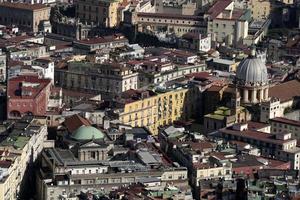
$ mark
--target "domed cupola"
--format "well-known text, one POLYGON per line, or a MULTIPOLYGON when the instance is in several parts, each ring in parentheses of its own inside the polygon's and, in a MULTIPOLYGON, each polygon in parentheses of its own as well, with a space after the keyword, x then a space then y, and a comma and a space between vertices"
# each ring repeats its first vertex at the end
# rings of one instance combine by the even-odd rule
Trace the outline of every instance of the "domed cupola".
POLYGON ((242 96, 242 102, 247 103, 254 104, 263 101, 268 100, 268 95, 269 83, 267 69, 266 65, 262 61, 262 59, 256 56, 256 52, 254 48, 252 48, 251 53, 248 57, 241 61, 237 69, 236 74, 235 81, 236 85, 239 89, 242 96))
POLYGON ((268 83, 268 76, 267 69, 264 63, 263 63, 261 59, 256 57, 255 49, 252 49, 251 54, 249 57, 241 61, 237 69, 236 76, 236 81, 238 85, 243 85, 249 87, 253 87, 267 85, 268 83))

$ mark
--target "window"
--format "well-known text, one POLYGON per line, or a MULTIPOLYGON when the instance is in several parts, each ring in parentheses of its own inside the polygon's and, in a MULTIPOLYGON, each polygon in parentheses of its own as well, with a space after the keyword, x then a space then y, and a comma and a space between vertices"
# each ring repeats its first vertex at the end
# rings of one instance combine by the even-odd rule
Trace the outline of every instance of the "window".
POLYGON ((96 152, 92 151, 91 154, 91 158, 96 159, 96 152))

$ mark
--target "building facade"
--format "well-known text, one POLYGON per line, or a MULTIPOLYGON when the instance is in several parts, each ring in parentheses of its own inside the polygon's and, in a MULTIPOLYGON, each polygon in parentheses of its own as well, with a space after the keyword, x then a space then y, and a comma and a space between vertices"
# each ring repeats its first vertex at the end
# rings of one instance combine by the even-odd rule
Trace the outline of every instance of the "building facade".
POLYGON ((272 119, 270 119, 271 129, 274 134, 289 133, 291 133, 293 138, 298 139, 300 138, 300 121, 292 120, 287 118, 281 117, 276 117, 272 119))
POLYGON ((121 0, 97 0, 96 2, 92 0, 77 0, 75 1, 76 11, 76 17, 81 19, 83 21, 89 22, 89 23, 93 22, 95 24, 106 27, 115 27, 118 23, 117 18, 118 20, 118 9, 120 1, 121 0))
POLYGON ((178 41, 178 45, 180 48, 194 50, 194 51, 207 52, 211 49, 211 36, 209 35, 205 36, 205 35, 190 33, 186 33, 188 34, 184 34, 178 41))
POLYGON ((120 121, 125 124, 130 125, 133 127, 140 127, 144 126, 148 128, 152 134, 157 135, 158 133, 158 127, 170 124, 177 120, 187 120, 191 117, 197 112, 196 105, 197 92, 193 92, 197 88, 186 88, 188 87, 180 88, 175 89, 170 89, 158 91, 155 94, 151 91, 127 91, 134 94, 129 96, 130 98, 125 99, 121 100, 128 103, 122 103, 121 108, 114 111, 120 121))
POLYGON ((122 47, 126 45, 128 45, 128 39, 124 37, 124 36, 120 34, 116 34, 116 35, 107 36, 91 38, 92 39, 77 40, 73 42, 73 47, 75 52, 78 53, 85 54, 99 50, 100 51, 104 49, 113 49, 118 47, 122 47))
POLYGON ((270 121, 268 120, 278 117, 282 117, 283 115, 283 110, 281 106, 280 100, 279 99, 274 97, 275 98, 270 98, 270 100, 269 101, 265 101, 261 103, 260 110, 260 121, 264 123, 266 123, 270 121))
POLYGON ((63 69, 56 69, 55 74, 58 86, 68 89, 76 90, 87 91, 94 93, 99 93, 105 96, 115 95, 123 92, 130 89, 138 89, 138 73, 132 71, 132 70, 117 63, 107 63, 99 64, 84 62, 69 62, 67 70, 63 69))
POLYGON ((6 62, 6 56, 5 54, 1 55, 0 53, 0 81, 2 82, 6 81, 6 77, 7 77, 6 73, 7 69, 6 62))
POLYGON ((201 16, 185 15, 180 15, 160 13, 137 13, 137 20, 136 24, 138 25, 138 31, 141 32, 153 34, 161 32, 165 33, 172 34, 172 33, 179 37, 186 33, 191 32, 189 33, 204 34, 206 33, 206 23, 205 19, 201 16))
POLYGON ((2 153, 2 159, 0 162, 1 170, 0 193, 0 199, 12 200, 19 198, 23 198, 23 193, 26 189, 30 190, 30 188, 25 184, 29 184, 28 179, 32 174, 27 168, 32 166, 43 149, 45 147, 50 147, 53 145, 47 141, 47 133, 46 118, 39 118, 27 117, 22 119, 15 122, 15 127, 11 131, 7 130, 7 132, 11 135, 1 142, 0 150, 2 153), (23 127, 25 124, 26 131, 19 127, 23 127))
POLYGON ((269 18, 269 16, 271 12, 272 6, 272 2, 268 0, 251 0, 249 3, 248 7, 251 9, 252 17, 254 19, 265 19, 269 18))
POLYGON ((284 161, 290 161, 292 169, 298 170, 300 166, 300 149, 297 145, 297 140, 292 138, 290 133, 283 133, 274 134, 271 130, 271 133, 266 133, 252 130, 248 129, 248 124, 234 124, 236 125, 219 130, 222 138, 226 140, 236 140, 246 142, 259 148, 260 148, 262 156, 273 158, 284 161))
POLYGON ((2 2, 4 3, 0 3, 0 24, 2 24, 9 25, 14 24, 23 29, 26 30, 34 32, 38 32, 39 31, 39 27, 43 21, 49 21, 50 15, 50 8, 45 5, 41 4, 30 4, 18 3, 2 2), (18 12, 18 15, 14 14, 18 12))
POLYGON ((19 118, 25 115, 32 115, 45 116, 47 109, 47 105, 49 100, 51 85, 51 79, 39 79, 38 76, 18 76, 13 78, 9 79, 8 83, 8 87, 7 114, 7 118, 10 119, 19 118))
POLYGON ((246 38, 248 34, 248 22, 250 19, 251 14, 248 10, 238 9, 234 8, 234 2, 230 0, 222 1, 216 1, 214 5, 209 9, 206 15, 208 19, 207 32, 209 34, 211 34, 212 40, 217 43, 223 43, 234 46, 242 43, 244 38, 246 38))

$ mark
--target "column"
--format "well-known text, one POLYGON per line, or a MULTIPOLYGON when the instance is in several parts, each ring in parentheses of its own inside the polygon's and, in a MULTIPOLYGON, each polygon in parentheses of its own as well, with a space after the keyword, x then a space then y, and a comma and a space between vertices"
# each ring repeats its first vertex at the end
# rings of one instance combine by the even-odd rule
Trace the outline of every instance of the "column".
POLYGON ((246 103, 249 101, 248 96, 248 91, 249 90, 245 89, 243 91, 243 102, 246 103))
POLYGON ((251 100, 251 103, 256 103, 257 99, 257 91, 255 88, 252 92, 251 90, 252 94, 251 98, 252 96, 251 100))
POLYGON ((266 101, 269 97, 269 93, 268 95, 269 90, 268 92, 269 88, 265 88, 267 89, 264 89, 264 98, 266 101))
POLYGON ((265 99, 264 96, 264 89, 260 89, 259 92, 259 100, 260 102, 265 99))

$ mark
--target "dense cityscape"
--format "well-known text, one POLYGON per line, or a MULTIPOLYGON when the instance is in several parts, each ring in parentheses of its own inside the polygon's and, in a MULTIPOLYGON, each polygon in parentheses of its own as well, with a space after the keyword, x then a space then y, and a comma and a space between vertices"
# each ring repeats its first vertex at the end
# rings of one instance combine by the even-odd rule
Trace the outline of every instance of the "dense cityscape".
POLYGON ((300 200, 300 1, 294 0, 26 0, 0 0, 0 200, 214 200, 300 200))

